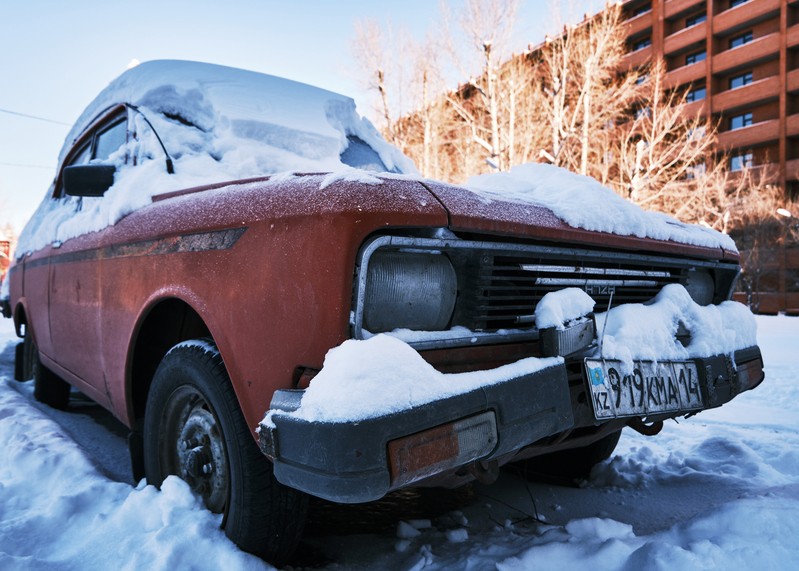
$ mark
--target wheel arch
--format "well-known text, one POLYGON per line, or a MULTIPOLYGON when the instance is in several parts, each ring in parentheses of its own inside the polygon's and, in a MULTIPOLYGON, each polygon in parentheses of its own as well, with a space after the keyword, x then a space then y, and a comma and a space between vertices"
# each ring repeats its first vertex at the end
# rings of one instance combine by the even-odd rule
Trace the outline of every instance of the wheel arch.
POLYGON ((157 367, 168 351, 175 345, 183 341, 203 337, 213 337, 209 328, 198 311, 187 302, 179 298, 172 297, 159 300, 143 313, 137 328, 132 342, 127 376, 128 414, 135 428, 139 428, 144 417, 148 392, 157 367))

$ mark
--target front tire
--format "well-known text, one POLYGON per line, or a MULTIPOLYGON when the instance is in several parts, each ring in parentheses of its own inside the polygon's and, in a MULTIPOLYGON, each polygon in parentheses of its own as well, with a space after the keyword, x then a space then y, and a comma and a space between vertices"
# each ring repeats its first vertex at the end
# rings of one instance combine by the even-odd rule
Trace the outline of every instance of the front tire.
POLYGON ((593 467, 611 456, 619 441, 622 430, 618 430, 588 445, 577 448, 563 450, 525 460, 518 463, 525 477, 531 480, 541 480, 551 482, 565 482, 587 479, 593 467))
POLYGON ((170 350, 157 369, 148 395, 143 432, 145 471, 148 483, 159 486, 168 475, 178 475, 200 496, 209 510, 223 515, 222 525, 227 536, 242 549, 277 564, 286 562, 296 547, 303 530, 307 508, 307 496, 279 483, 274 477, 271 463, 260 452, 245 421, 219 352, 211 341, 196 340, 179 344, 170 350))

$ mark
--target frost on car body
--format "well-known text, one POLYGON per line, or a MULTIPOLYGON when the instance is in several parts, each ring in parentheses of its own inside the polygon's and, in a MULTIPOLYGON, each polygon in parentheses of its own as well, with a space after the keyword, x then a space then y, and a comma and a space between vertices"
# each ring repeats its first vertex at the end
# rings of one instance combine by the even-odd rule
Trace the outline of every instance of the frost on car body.
POLYGON ((661 421, 721 405, 762 381, 762 363, 749 310, 728 300, 738 270, 737 251, 728 237, 638 209, 592 181, 546 165, 529 165, 469 181, 470 189, 421 179, 408 159, 384 141, 347 98, 295 82, 208 64, 169 61, 144 63, 111 83, 78 119, 61 152, 57 177, 20 239, 3 306, 23 340, 18 351, 18 377, 35 377, 37 399, 67 407, 71 384, 110 410, 132 430, 132 450, 140 450, 148 480, 156 484, 178 473, 224 520, 225 532, 243 548, 278 562, 287 559, 301 532, 306 493, 342 502, 368 501, 409 485, 452 485, 495 478, 499 466, 514 461, 541 468, 555 452, 584 469, 609 455, 624 426, 655 433, 661 421))

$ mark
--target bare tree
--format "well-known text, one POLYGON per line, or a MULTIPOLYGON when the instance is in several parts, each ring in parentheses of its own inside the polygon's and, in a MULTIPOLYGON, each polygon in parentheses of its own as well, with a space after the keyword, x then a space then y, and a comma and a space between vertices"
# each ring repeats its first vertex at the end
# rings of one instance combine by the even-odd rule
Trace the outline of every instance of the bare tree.
POLYGON ((373 20, 366 19, 355 23, 355 38, 352 43, 352 52, 365 80, 368 89, 376 91, 380 97, 380 114, 383 120, 383 127, 389 140, 395 142, 392 129, 395 120, 389 100, 388 87, 386 80, 386 70, 392 66, 383 32, 377 22, 373 20))
POLYGON ((550 136, 549 144, 541 149, 540 156, 553 164, 596 177, 604 183, 609 177, 608 162, 613 160, 607 153, 607 147, 617 122, 638 96, 639 73, 633 70, 626 73, 620 73, 626 51, 625 32, 620 5, 607 5, 604 11, 576 25, 566 26, 557 38, 548 38, 540 49, 539 84, 541 103, 547 111, 550 136))
MULTIPOLYGON (((504 170, 508 168, 515 143, 515 105, 520 92, 527 87, 526 82, 518 77, 517 69, 505 68, 505 60, 515 24, 519 0, 467 0, 458 25, 471 50, 471 61, 480 63, 479 73, 466 75, 471 79, 448 97, 448 103, 460 119, 468 126, 470 133, 470 142, 481 148, 486 162, 495 169, 504 170)), ((459 51, 454 48, 453 34, 448 33, 449 51, 457 67, 463 71, 465 67, 459 51)), ((445 13, 445 22, 449 21, 445 13)))
POLYGON ((685 113, 686 93, 667 89, 665 83, 665 65, 661 59, 652 64, 638 100, 633 110, 634 115, 618 128, 617 146, 618 178, 613 186, 640 205, 666 211, 674 211, 677 205, 672 203, 686 190, 701 187, 702 183, 720 175, 725 166, 721 160, 714 164, 707 158, 713 155, 716 142, 716 126, 700 114, 689 116, 685 113))

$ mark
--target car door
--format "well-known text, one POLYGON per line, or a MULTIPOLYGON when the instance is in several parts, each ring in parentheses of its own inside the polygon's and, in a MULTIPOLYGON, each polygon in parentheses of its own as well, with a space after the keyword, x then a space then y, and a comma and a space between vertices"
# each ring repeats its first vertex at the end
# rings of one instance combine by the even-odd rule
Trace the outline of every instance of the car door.
MULTIPOLYGON (((107 229, 99 232, 88 232, 72 239, 54 243, 50 260, 49 285, 49 317, 54 361, 62 370, 56 371, 100 402, 107 401, 102 353, 101 298, 101 267, 103 256, 102 240, 107 229)), ((81 164, 88 161, 103 162, 127 141, 127 114, 121 113, 102 124, 88 136, 83 148, 68 165, 81 164)), ((59 198, 74 205, 75 214, 93 207, 92 201, 102 201, 103 197, 59 198)))

